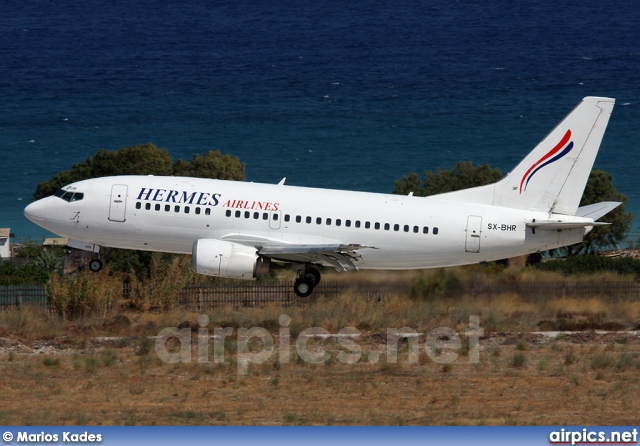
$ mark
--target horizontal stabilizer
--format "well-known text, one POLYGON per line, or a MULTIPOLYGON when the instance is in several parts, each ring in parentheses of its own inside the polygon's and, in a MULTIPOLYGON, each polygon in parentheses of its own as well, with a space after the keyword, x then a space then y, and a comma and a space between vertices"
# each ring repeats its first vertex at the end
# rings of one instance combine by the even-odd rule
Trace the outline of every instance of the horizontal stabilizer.
POLYGON ((575 215, 579 217, 584 217, 596 220, 603 216, 617 207, 623 203, 619 202, 599 202, 601 203, 590 204, 592 205, 583 206, 578 208, 575 215))
POLYGON ((545 230, 556 230, 573 229, 590 227, 597 226, 609 225, 612 223, 599 222, 595 222, 590 219, 586 219, 582 221, 537 221, 526 223, 526 226, 534 229, 545 230))

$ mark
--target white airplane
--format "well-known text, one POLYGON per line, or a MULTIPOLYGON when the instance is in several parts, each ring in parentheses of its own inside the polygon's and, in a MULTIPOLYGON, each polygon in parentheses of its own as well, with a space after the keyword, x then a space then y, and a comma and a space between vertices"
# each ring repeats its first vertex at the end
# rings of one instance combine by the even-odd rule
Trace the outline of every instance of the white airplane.
MULTIPOLYGON (((614 98, 587 97, 506 176, 494 184, 426 197, 418 197, 288 186, 282 181, 277 185, 182 177, 136 176, 119 176, 90 179, 70 184, 51 196, 28 205, 23 212, 29 220, 69 240, 69 246, 96 252, 100 246, 151 251, 191 254, 193 271, 206 275, 249 280, 283 266, 299 270, 293 291, 300 297, 308 297, 319 282, 321 267, 332 267, 339 271, 366 269, 418 269, 468 264, 513 257, 578 243, 594 226, 608 224, 595 221, 621 203, 607 202, 578 207, 614 104, 614 98)), ((94 272, 102 269, 102 262, 96 258, 89 266, 94 272)))

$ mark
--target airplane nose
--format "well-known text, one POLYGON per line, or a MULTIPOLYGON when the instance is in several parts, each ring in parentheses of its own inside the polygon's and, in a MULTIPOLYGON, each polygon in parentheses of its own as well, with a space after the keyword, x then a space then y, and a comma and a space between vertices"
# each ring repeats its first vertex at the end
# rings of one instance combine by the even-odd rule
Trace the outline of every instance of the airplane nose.
POLYGON ((24 209, 24 216, 34 223, 40 225, 46 221, 46 204, 47 198, 36 201, 30 204, 24 209))

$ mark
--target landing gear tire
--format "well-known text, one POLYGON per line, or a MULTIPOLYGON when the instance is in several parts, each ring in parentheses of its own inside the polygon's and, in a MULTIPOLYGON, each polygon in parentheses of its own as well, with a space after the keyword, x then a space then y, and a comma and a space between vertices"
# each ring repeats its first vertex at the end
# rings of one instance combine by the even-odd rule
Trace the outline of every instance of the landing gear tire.
POLYGON ((306 268, 302 274, 303 277, 309 279, 311 282, 313 287, 317 286, 320 282, 321 278, 321 274, 320 273, 317 269, 313 268, 306 268))
POLYGON ((101 260, 97 259, 94 259, 89 262, 89 269, 93 272, 99 272, 103 267, 103 263, 101 260))
POLYGON ((294 291, 297 296, 303 298, 308 297, 313 291, 314 285, 308 277, 304 276, 295 280, 294 285, 294 291))

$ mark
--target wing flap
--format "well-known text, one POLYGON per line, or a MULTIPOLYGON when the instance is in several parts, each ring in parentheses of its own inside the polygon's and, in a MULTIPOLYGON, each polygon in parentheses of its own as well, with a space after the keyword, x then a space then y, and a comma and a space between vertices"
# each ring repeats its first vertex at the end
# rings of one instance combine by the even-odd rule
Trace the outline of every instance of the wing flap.
POLYGON ((337 271, 346 271, 352 269, 358 270, 357 262, 363 259, 359 252, 362 249, 376 249, 372 247, 357 244, 345 245, 338 244, 316 245, 274 245, 272 244, 259 249, 258 254, 279 261, 294 263, 319 263, 325 265, 333 266, 337 271))

